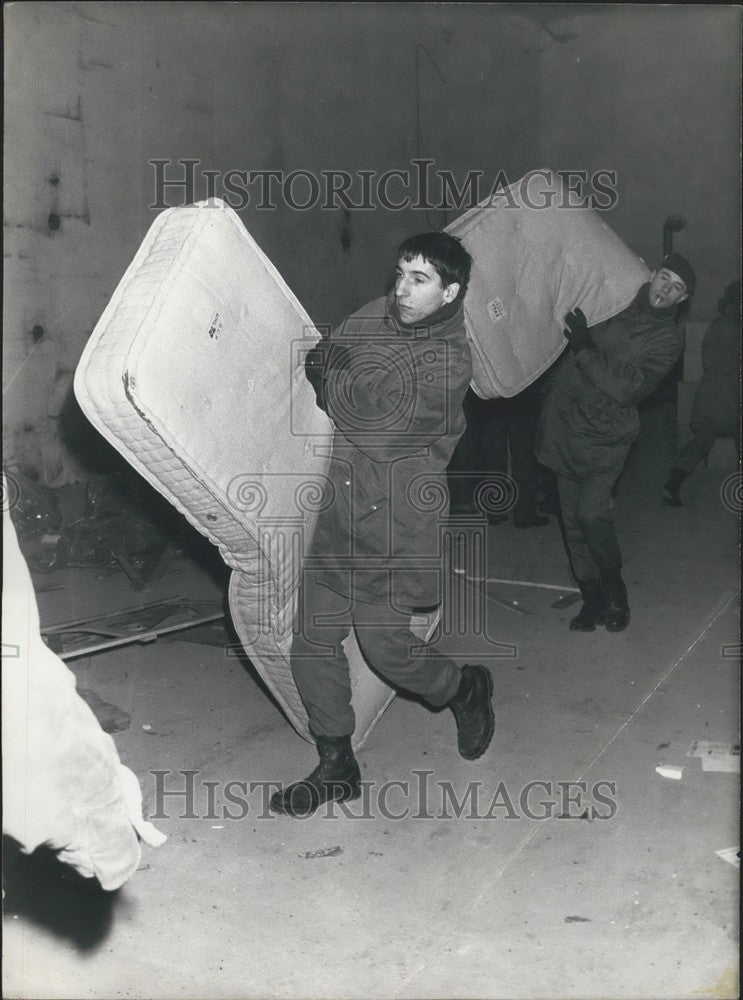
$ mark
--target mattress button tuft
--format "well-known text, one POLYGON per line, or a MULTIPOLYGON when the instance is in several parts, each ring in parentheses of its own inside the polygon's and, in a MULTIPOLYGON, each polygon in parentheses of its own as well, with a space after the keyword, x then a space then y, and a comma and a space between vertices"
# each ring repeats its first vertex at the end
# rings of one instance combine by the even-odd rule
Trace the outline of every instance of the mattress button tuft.
POLYGON ((216 515, 212 513, 207 513, 207 518, 210 522, 214 522, 218 520, 217 515, 216 515))

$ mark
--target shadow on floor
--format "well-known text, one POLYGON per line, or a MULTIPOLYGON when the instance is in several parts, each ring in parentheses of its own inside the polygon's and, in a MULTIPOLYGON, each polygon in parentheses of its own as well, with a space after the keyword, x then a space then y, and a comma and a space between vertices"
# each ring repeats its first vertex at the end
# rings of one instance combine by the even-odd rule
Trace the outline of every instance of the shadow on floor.
POLYGON ((30 855, 23 854, 19 845, 11 838, 3 836, 3 870, 4 910, 6 919, 21 916, 48 930, 57 937, 71 941, 83 952, 96 950, 108 937, 120 899, 119 892, 106 892, 95 879, 87 879, 59 861, 53 851, 40 847, 30 855))

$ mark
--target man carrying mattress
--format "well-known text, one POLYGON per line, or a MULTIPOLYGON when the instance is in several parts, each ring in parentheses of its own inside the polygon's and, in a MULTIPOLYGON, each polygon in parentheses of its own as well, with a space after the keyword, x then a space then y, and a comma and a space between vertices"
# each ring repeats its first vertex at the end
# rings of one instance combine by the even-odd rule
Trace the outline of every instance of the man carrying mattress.
POLYGON ((442 567, 440 533, 449 505, 445 470, 465 425, 462 402, 471 378, 471 359, 464 328, 463 303, 472 261, 457 238, 438 231, 411 237, 400 246, 394 291, 351 316, 307 357, 306 370, 319 404, 336 424, 329 470, 330 487, 303 570, 291 664, 294 678, 306 709, 321 761, 311 774, 272 796, 271 809, 292 816, 307 816, 328 800, 342 801, 360 796, 360 771, 350 743, 355 726, 348 666, 341 643, 353 628, 366 662, 390 684, 416 694, 433 707, 451 707, 456 720, 459 752, 468 760, 479 759, 489 747, 494 728, 491 674, 481 665, 466 665, 460 669, 451 659, 417 639, 410 630, 411 610, 440 604, 442 567))
POLYGON ((558 369, 542 412, 535 450, 539 462, 556 472, 568 554, 585 603, 570 625, 572 630, 593 631, 597 624, 604 624, 608 631, 622 631, 631 620, 627 592, 621 575, 622 558, 611 512, 611 492, 639 430, 638 404, 652 392, 676 362, 683 348, 683 333, 677 321, 679 306, 694 292, 696 280, 693 268, 683 256, 671 252, 641 288, 632 303, 619 314, 589 329, 584 315, 578 307, 566 317, 569 352, 558 369))

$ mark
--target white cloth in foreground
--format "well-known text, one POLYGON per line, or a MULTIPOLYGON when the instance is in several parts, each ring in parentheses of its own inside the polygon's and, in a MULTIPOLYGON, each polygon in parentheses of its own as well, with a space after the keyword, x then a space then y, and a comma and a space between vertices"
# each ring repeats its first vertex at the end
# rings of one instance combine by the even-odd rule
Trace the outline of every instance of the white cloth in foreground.
POLYGON ((8 512, 3 513, 3 641, 2 678, 3 832, 14 838, 28 854, 43 844, 59 852, 58 857, 86 877, 97 877, 104 890, 119 888, 136 870, 141 854, 137 833, 152 847, 166 839, 142 818, 141 790, 136 776, 121 764, 113 739, 104 733, 90 708, 77 693, 74 674, 42 641, 35 592, 8 512))

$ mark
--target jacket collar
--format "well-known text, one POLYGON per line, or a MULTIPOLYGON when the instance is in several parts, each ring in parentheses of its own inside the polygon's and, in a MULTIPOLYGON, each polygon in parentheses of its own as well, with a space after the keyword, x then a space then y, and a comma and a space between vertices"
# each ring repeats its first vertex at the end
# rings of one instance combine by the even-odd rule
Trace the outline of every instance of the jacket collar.
POLYGON ((400 319, 396 304, 396 299, 393 290, 387 297, 385 305, 385 322, 393 328, 398 333, 413 337, 426 336, 432 338, 439 338, 450 334, 458 328, 463 326, 463 303, 461 299, 456 299, 450 303, 446 304, 421 322, 410 324, 405 323, 400 319))
POLYGON ((652 306, 649 299, 650 282, 646 282, 641 287, 634 301, 640 311, 651 317, 659 319, 666 319, 673 318, 676 314, 680 305, 677 303, 663 309, 659 309, 652 306))

